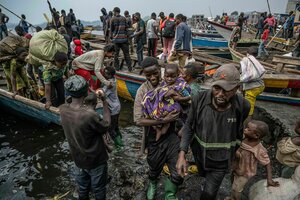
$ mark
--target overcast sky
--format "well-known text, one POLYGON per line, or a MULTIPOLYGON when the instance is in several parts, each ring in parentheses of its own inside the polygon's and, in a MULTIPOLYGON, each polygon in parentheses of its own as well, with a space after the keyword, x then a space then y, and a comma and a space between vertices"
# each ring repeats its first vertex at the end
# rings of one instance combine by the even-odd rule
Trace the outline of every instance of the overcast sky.
MULTIPOLYGON (((104 6, 107 10, 111 10, 116 6, 120 7, 122 15, 124 10, 128 10, 130 13, 139 12, 144 16, 150 16, 152 12, 156 12, 158 14, 161 10, 168 14, 172 11, 175 15, 181 13, 189 17, 194 14, 204 14, 207 18, 210 14, 209 8, 210 8, 213 16, 222 14, 223 11, 229 13, 236 10, 245 12, 250 11, 268 11, 267 0, 50 0, 52 6, 58 10, 65 9, 68 14, 69 8, 73 8, 75 14, 78 19, 90 21, 99 20, 100 10, 104 6)), ((46 0, 0 0, 0 3, 17 14, 25 14, 29 23, 36 24, 41 23, 45 21, 42 13, 46 13, 50 18, 50 14, 46 0)), ((287 0, 269 0, 271 9, 271 12, 280 13, 284 13, 286 8, 287 0)), ((6 14, 10 17, 10 22, 16 23, 20 20, 4 9, 2 7, 2 12, 6 14)))

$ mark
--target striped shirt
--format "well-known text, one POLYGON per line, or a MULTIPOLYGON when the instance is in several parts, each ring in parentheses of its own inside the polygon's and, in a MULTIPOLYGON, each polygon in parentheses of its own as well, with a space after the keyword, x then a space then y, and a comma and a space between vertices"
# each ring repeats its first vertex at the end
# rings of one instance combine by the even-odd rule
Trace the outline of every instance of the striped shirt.
POLYGON ((114 16, 111 20, 111 32, 112 42, 115 43, 124 43, 128 42, 127 32, 128 26, 126 18, 120 15, 116 16, 114 16))

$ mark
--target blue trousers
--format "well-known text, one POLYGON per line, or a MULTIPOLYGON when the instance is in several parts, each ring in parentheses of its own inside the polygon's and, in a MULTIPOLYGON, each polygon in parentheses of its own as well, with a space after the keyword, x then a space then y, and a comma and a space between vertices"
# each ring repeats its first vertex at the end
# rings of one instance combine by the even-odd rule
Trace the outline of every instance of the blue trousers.
POLYGON ((90 190, 92 190, 95 196, 95 200, 105 200, 106 198, 106 194, 107 174, 108 169, 107 167, 107 163, 105 163, 93 169, 88 170, 75 167, 75 171, 76 181, 78 188, 79 200, 88 200, 89 198, 89 194, 90 190))
POLYGON ((258 57, 261 57, 263 52, 265 55, 269 55, 266 49, 265 48, 265 42, 262 40, 259 46, 258 51, 258 57))
POLYGON ((144 47, 142 40, 143 39, 139 39, 138 41, 137 39, 136 53, 137 53, 138 65, 141 66, 141 62, 143 61, 143 45, 144 47))
POLYGON ((3 34, 4 32, 5 36, 8 36, 8 32, 6 24, 2 24, 4 25, 0 25, 0 39, 1 41, 4 37, 3 38, 3 34))

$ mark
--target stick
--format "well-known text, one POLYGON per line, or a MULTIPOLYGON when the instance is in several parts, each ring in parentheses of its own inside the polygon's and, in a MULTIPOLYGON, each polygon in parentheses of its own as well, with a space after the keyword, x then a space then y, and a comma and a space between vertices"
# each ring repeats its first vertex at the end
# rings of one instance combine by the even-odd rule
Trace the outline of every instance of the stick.
MULTIPOLYGON (((2 7, 14 15, 20 19, 22 19, 22 18, 7 8, 1 4, 0 5, 2 7)), ((23 20, 28 23, 34 28, 36 28, 36 27, 32 25, 32 24, 27 21, 23 20)))
POLYGON ((269 0, 267 0, 268 10, 269 8, 269 12, 271 15, 270 3, 269 5, 269 0))
POLYGON ((279 33, 285 25, 287 23, 287 19, 286 18, 285 22, 280 29, 271 39, 266 46, 266 49, 268 47, 273 40, 279 33))
POLYGON ((46 13, 43 13, 43 15, 49 25, 51 22, 46 13))

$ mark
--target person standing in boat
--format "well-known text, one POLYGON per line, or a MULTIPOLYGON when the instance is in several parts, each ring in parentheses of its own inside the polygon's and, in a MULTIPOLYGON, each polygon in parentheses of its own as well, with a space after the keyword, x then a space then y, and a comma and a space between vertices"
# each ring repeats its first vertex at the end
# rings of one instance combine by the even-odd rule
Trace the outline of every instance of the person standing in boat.
POLYGON ((112 18, 110 22, 110 36, 114 45, 115 50, 114 59, 114 66, 116 70, 120 70, 119 59, 119 55, 120 49, 123 51, 124 57, 129 71, 132 71, 131 60, 129 52, 129 47, 127 31, 128 26, 127 21, 125 17, 120 15, 120 8, 116 7, 112 10, 114 15, 112 18))
POLYGON ((54 61, 48 66, 43 66, 42 73, 43 71, 43 79, 45 86, 45 96, 46 100, 45 109, 49 109, 51 105, 57 107, 61 105, 65 102, 65 96, 64 85, 63 79, 66 74, 66 65, 68 61, 68 55, 65 53, 61 52, 57 52, 54 56, 54 61))
POLYGON ((9 17, 3 13, 2 12, 1 7, 0 10, 0 40, 4 39, 3 38, 3 32, 6 38, 7 35, 8 37, 8 33, 6 24, 9 20, 9 17))
POLYGON ((143 50, 144 46, 147 42, 146 33, 146 28, 145 23, 143 19, 141 19, 141 14, 138 12, 134 15, 137 22, 137 26, 136 30, 133 35, 133 36, 135 39, 136 45, 137 43, 136 50, 138 62, 138 65, 141 66, 141 62, 143 61, 143 50))
POLYGON ((126 18, 127 26, 128 26, 127 30, 128 40, 130 48, 130 53, 133 54, 134 52, 134 48, 133 50, 134 45, 133 44, 133 40, 130 36, 134 33, 132 25, 133 23, 131 16, 129 15, 129 11, 125 10, 124 13, 124 17, 126 18))
POLYGON ((242 35, 243 26, 247 19, 247 17, 244 17, 244 12, 241 12, 238 18, 237 25, 240 29, 240 34, 239 32, 240 38, 238 39, 241 39, 242 35))
MULTIPOLYGON (((253 115, 257 96, 261 94, 264 90, 265 86, 262 77, 257 78, 245 80, 246 81, 241 80, 242 85, 241 86, 243 93, 244 91, 244 96, 249 102, 251 107, 249 113, 249 115, 247 121, 251 120, 253 115)), ((243 58, 240 62, 241 66, 241 77, 246 77, 245 74, 250 72, 245 69, 253 68, 257 68, 259 64, 260 65, 261 65, 257 59, 255 57, 257 53, 257 48, 253 47, 250 47, 247 52, 247 56, 243 58)), ((251 71, 253 70, 248 70, 251 71)))
POLYGON ((52 23, 56 29, 59 27, 59 17, 60 19, 59 13, 54 7, 53 9, 49 0, 47 0, 47 2, 49 6, 50 11, 52 16, 52 23))
POLYGON ((191 31, 187 24, 183 21, 184 17, 182 14, 179 14, 175 17, 176 21, 176 26, 177 24, 175 35, 175 40, 173 45, 173 49, 168 59, 168 63, 172 63, 177 60, 179 61, 180 72, 181 72, 185 65, 187 59, 192 53, 192 44, 191 46, 192 35, 191 31))
POLYGON ((286 21, 284 25, 284 37, 287 41, 288 39, 293 37, 294 25, 294 21, 295 15, 292 10, 291 12, 290 10, 289 16, 286 21))
POLYGON ((261 58, 263 55, 261 54, 266 54, 263 56, 269 56, 269 54, 265 48, 265 46, 267 43, 267 42, 269 35, 270 31, 269 26, 268 24, 265 24, 264 29, 263 36, 262 34, 261 40, 258 51, 258 55, 257 58, 261 58))
POLYGON ((147 119, 143 116, 142 106, 141 104, 143 100, 144 95, 149 91, 155 89, 160 84, 161 80, 161 71, 160 67, 156 58, 150 57, 146 57, 141 64, 143 72, 146 77, 147 81, 142 84, 138 90, 135 98, 134 107, 134 122, 139 126, 144 126, 144 135, 148 152, 147 157, 147 161, 150 168, 149 173, 149 183, 147 191, 147 199, 151 200, 155 199, 157 188, 158 178, 162 171, 165 163, 167 164, 169 169, 172 175, 166 179, 165 184, 165 199, 176 199, 177 187, 183 182, 183 178, 177 173, 175 165, 179 149, 179 145, 180 141, 178 137, 175 132, 175 121, 178 117, 178 113, 176 114, 172 112, 170 113, 161 120, 147 119), (171 123, 166 133, 157 141, 155 136, 156 132, 152 127, 158 125, 166 124, 171 123))
POLYGON ((115 50, 114 45, 110 44, 109 44, 105 46, 103 50, 95 50, 87 52, 78 57, 73 60, 72 64, 72 68, 74 71, 74 73, 83 77, 88 81, 90 89, 95 91, 96 90, 100 87, 101 83, 105 85, 109 88, 111 88, 113 83, 105 79, 105 78, 101 73, 104 67, 103 66, 104 59, 113 57, 115 50))
POLYGON ((76 24, 76 18, 72 8, 71 7, 67 16, 69 21, 70 21, 71 25, 76 24))
POLYGON ((250 109, 249 102, 237 93, 239 86, 240 75, 238 70, 231 64, 220 66, 213 75, 212 89, 200 92, 192 98, 192 103, 188 114, 188 118, 183 129, 183 134, 181 139, 180 150, 176 167, 178 172, 181 176, 185 176, 187 171, 187 163, 185 157, 190 145, 198 168, 199 174, 206 178, 200 200, 213 200, 216 198, 219 188, 226 173, 230 171, 232 161, 234 161, 235 151, 243 137, 243 123, 247 117, 250 109))
POLYGON ((26 17, 23 13, 21 16, 21 19, 19 23, 19 27, 20 25, 27 34, 28 32, 28 30, 31 25, 32 24, 28 24, 26 21, 26 17))
POLYGON ((59 19, 59 27, 65 27, 66 30, 68 35, 71 37, 73 37, 72 32, 71 24, 70 20, 67 16, 65 10, 61 10, 61 15, 59 19))
POLYGON ((166 61, 169 56, 170 56, 172 48, 172 46, 174 42, 176 26, 176 21, 174 17, 174 13, 170 13, 168 18, 164 21, 160 27, 162 28, 163 44, 163 60, 166 61))
POLYGON ((156 53, 158 37, 158 23, 156 21, 156 13, 152 13, 151 15, 151 19, 149 20, 148 20, 146 28, 147 32, 148 44, 148 56, 156 57, 156 53))
POLYGON ((159 25, 160 38, 162 47, 164 47, 164 43, 162 33, 162 25, 165 20, 168 19, 168 16, 166 16, 165 17, 164 12, 160 12, 159 15, 160 18, 159 25))
POLYGON ((257 38, 260 39, 263 32, 264 24, 264 13, 261 13, 260 17, 257 23, 257 32, 255 38, 256 40, 257 38))
POLYGON ((272 16, 271 12, 265 20, 264 23, 270 25, 268 26, 269 28, 269 33, 270 35, 274 35, 275 18, 276 17, 272 16))
POLYGON ((88 85, 86 81, 82 76, 74 75, 67 80, 64 85, 65 89, 72 99, 70 104, 64 104, 59 107, 62 127, 63 127, 64 133, 68 142, 72 158, 75 164, 75 171, 74 171, 79 199, 89 199, 89 194, 92 189, 96 200, 106 200, 106 190, 108 167, 107 162, 108 156, 103 138, 103 136, 106 132, 110 124, 110 113, 106 97, 104 92, 97 92, 97 97, 103 101, 103 119, 100 118, 98 113, 91 109, 88 110, 84 105, 84 99, 88 93, 88 85))
POLYGON ((13 93, 13 98, 17 95, 25 96, 26 93, 30 86, 29 80, 26 74, 25 67, 26 64, 25 59, 28 54, 27 50, 26 49, 22 47, 18 47, 16 50, 16 58, 12 58, 11 60, 3 62, 2 65, 7 82, 8 88, 9 91, 13 93))

